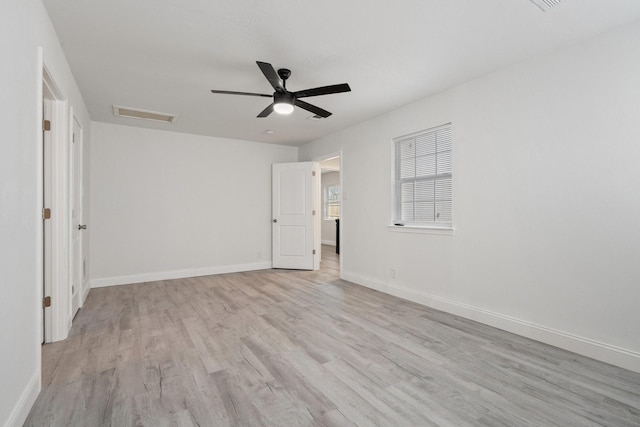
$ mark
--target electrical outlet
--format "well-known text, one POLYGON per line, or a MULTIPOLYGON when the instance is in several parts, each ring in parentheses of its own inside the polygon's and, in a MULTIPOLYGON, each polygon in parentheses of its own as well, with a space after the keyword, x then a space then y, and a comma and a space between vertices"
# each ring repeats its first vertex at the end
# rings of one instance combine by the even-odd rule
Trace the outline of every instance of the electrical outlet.
POLYGON ((397 278, 396 277, 396 270, 393 268, 391 268, 390 271, 390 277, 393 279, 397 278))

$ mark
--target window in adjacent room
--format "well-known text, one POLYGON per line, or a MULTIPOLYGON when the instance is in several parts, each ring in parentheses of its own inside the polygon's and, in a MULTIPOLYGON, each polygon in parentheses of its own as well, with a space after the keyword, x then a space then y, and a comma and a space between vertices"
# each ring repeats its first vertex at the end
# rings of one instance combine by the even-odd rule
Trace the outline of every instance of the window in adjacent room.
POLYGON ((329 185, 324 187, 324 219, 327 220, 333 219, 340 218, 340 185, 329 185))
POLYGON ((445 125, 423 131, 410 135, 394 139, 395 153, 394 204, 394 225, 448 227, 452 227, 452 204, 453 200, 452 183, 452 124, 445 125))

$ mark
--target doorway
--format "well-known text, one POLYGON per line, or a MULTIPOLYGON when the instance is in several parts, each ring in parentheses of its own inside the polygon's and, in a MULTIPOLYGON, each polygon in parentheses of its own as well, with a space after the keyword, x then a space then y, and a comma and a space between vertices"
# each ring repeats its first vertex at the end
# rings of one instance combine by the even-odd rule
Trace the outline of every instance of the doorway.
POLYGON ((343 198, 342 183, 342 170, 341 153, 334 153, 317 159, 321 172, 321 190, 322 198, 321 207, 322 223, 321 227, 322 253, 321 268, 334 269, 338 269, 341 273, 342 262, 340 262, 340 257, 342 242, 341 240, 343 224, 341 223, 343 198))
POLYGON ((42 216, 41 238, 42 256, 41 268, 42 274, 42 295, 37 303, 42 309, 42 338, 45 343, 57 341, 67 338, 71 325, 71 290, 69 273, 70 249, 70 146, 69 142, 71 125, 68 104, 42 60, 41 99, 42 123, 38 124, 42 131, 41 146, 39 150, 41 160, 39 173, 42 216))

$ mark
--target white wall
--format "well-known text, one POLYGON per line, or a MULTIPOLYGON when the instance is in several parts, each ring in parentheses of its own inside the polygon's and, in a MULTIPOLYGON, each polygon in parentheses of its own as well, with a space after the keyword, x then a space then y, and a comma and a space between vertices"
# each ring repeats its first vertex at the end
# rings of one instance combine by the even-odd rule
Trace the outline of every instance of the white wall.
POLYGON ((43 48, 44 61, 51 75, 68 101, 67 107, 73 107, 86 130, 90 128, 87 111, 67 64, 52 26, 40 0, 7 0, 2 3, 0 18, 0 51, 2 55, 0 71, 0 83, 2 87, 0 102, 1 131, 0 146, 0 298, 2 305, 0 313, 0 425, 21 425, 40 389, 42 319, 41 315, 42 279, 41 254, 41 183, 39 177, 41 173, 41 66, 39 58, 39 47, 43 48))
POLYGON ((637 306, 640 299, 640 196, 640 125, 640 48, 640 22, 582 44, 491 74, 300 148, 301 161, 342 150, 343 173, 343 244, 341 250, 343 278, 638 371, 640 371, 640 311, 637 306), (454 129, 454 234, 419 234, 391 230, 391 196, 392 138, 452 121, 454 129), (396 270, 396 279, 391 279, 391 268, 396 270))
POLYGON ((322 196, 323 206, 321 214, 322 215, 321 236, 322 243, 325 244, 336 245, 336 224, 335 219, 330 219, 328 220, 324 219, 324 208, 325 198, 324 188, 329 185, 340 185, 340 172, 335 171, 333 172, 327 172, 322 174, 321 179, 321 183, 323 195, 322 196))
POLYGON ((92 129, 91 209, 93 231, 91 244, 92 262, 91 279, 92 287, 265 268, 271 268, 271 164, 281 162, 296 161, 298 148, 113 125, 93 122, 92 129))

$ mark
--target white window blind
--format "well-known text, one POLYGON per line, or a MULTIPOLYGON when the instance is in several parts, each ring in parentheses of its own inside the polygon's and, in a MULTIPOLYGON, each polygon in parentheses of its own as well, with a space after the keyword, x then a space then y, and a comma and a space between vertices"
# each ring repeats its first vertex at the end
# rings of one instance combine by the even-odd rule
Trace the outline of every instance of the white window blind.
POLYGON ((331 219, 340 218, 340 187, 341 186, 337 185, 324 186, 324 219, 327 220, 331 219))
POLYGON ((439 127, 430 129, 408 136, 395 139, 395 202, 394 223, 405 225, 425 225, 452 226, 452 206, 453 202, 452 175, 452 127, 450 123, 439 127))

